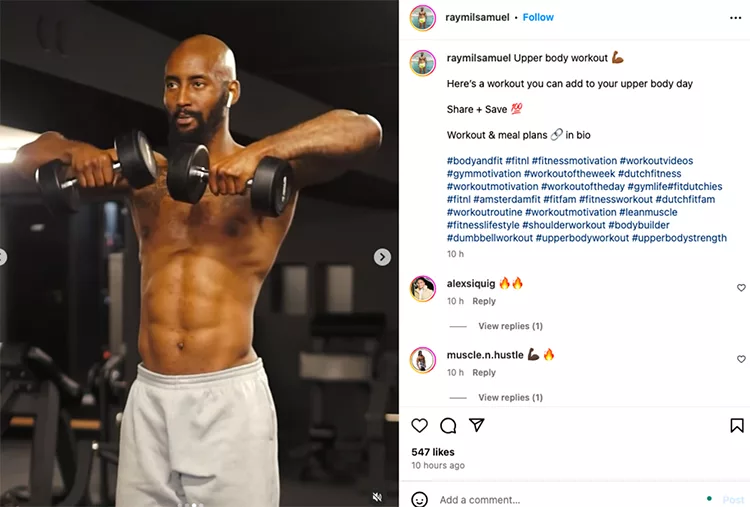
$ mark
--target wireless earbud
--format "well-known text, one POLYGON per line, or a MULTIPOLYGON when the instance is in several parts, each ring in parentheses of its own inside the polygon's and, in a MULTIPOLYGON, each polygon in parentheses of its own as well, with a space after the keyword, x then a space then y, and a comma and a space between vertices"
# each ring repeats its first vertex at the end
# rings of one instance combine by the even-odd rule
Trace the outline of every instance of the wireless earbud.
POLYGON ((228 103, 227 101, 226 107, 229 108, 231 107, 233 99, 233 95, 232 92, 229 92, 228 103))

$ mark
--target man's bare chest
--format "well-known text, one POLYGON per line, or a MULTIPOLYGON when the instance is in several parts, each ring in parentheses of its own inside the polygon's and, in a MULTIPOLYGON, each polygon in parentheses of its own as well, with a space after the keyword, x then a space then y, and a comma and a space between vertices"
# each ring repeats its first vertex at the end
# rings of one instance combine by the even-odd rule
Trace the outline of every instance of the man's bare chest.
POLYGON ((132 208, 143 240, 158 232, 173 236, 180 236, 199 233, 205 235, 218 233, 224 236, 237 237, 249 231, 251 225, 258 222, 258 217, 252 213, 248 196, 215 196, 207 191, 198 203, 193 205, 176 201, 168 194, 165 178, 160 177, 155 184, 134 192, 131 197, 132 208))

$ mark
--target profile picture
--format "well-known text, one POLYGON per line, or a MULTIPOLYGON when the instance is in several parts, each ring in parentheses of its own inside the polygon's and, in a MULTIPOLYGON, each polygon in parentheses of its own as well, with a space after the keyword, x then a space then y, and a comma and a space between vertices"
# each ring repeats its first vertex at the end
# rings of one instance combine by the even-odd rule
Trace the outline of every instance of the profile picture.
POLYGON ((420 31, 428 31, 435 25, 436 17, 433 9, 426 5, 419 5, 412 10, 410 14, 410 22, 414 28, 420 31))
POLYGON ((430 278, 426 276, 420 276, 414 279, 413 279, 410 285, 410 291, 413 298, 420 302, 425 302, 429 301, 434 297, 436 290, 435 282, 430 278))
POLYGON ((424 374, 428 373, 433 370, 436 364, 436 357, 434 352, 430 349, 426 347, 420 347, 413 351, 410 357, 410 362, 411 366, 417 373, 424 374))
POLYGON ((410 67, 415 74, 421 77, 425 77, 429 75, 434 71, 436 64, 436 60, 433 54, 425 50, 420 50, 413 54, 410 61, 410 67))

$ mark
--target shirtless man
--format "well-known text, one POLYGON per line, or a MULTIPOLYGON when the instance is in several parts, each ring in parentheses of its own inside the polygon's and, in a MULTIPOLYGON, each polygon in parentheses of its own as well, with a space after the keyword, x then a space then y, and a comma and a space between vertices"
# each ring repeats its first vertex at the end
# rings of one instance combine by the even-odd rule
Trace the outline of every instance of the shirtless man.
MULTIPOLYGON (((279 488, 276 411, 263 366, 252 345, 254 307, 263 282, 272 266, 294 216, 297 196, 293 196, 283 215, 277 218, 258 217, 251 210, 244 188, 262 157, 269 155, 291 161, 298 188, 330 180, 343 173, 342 163, 378 149, 383 135, 379 123, 371 117, 338 109, 245 147, 234 142, 229 131, 229 108, 241 98, 233 54, 225 44, 213 37, 201 35, 183 41, 169 58, 165 68, 164 104, 170 122, 170 145, 196 141, 206 145, 211 157, 209 190, 199 203, 191 205, 171 200, 166 189, 166 159, 156 153, 160 171, 155 185, 129 192, 133 219, 139 239, 142 265, 139 352, 143 361, 130 391, 122 422, 116 502, 119 507, 147 507, 185 505, 268 507, 279 505, 279 488)), ((42 165, 57 158, 69 165, 83 189, 113 185, 127 187, 127 181, 116 181, 111 168, 115 150, 104 150, 49 132, 19 150, 14 167, 30 177, 42 165)))
POLYGON ((418 63, 419 73, 424 74, 426 73, 426 67, 427 59, 424 54, 422 51, 418 59, 418 63))
POLYGON ((417 356, 416 360, 417 368, 420 371, 426 371, 426 359, 421 350, 419 350, 417 356))
POLYGON ((426 27, 426 14, 423 6, 418 13, 418 28, 424 30, 426 27))

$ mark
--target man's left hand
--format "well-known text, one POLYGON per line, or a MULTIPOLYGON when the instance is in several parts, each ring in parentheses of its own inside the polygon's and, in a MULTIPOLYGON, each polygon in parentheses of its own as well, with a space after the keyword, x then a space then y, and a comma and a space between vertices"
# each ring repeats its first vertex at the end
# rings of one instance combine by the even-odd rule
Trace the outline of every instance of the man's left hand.
POLYGON ((217 162, 211 162, 209 173, 209 189, 215 195, 235 195, 244 194, 247 189, 247 183, 253 176, 260 161, 265 155, 260 148, 251 145, 246 148, 228 157, 217 162))

